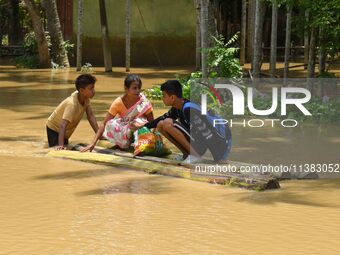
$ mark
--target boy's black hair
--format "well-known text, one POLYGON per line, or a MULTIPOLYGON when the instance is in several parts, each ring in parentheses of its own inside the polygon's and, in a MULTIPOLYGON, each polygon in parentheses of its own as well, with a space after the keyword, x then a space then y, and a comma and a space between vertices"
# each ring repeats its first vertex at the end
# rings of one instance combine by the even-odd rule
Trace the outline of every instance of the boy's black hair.
POLYGON ((125 79, 124 82, 124 86, 129 89, 132 83, 133 82, 137 82, 139 86, 140 89, 142 86, 142 82, 140 76, 135 74, 128 74, 125 79))
POLYGON ((161 85, 161 91, 163 91, 167 93, 169 96, 174 95, 178 97, 178 98, 182 98, 182 87, 181 83, 177 80, 169 80, 167 81, 161 85))
POLYGON ((89 85, 91 84, 95 84, 97 80, 95 77, 90 74, 83 74, 78 76, 75 82, 75 84, 76 88, 79 92, 80 88, 84 88, 89 85))

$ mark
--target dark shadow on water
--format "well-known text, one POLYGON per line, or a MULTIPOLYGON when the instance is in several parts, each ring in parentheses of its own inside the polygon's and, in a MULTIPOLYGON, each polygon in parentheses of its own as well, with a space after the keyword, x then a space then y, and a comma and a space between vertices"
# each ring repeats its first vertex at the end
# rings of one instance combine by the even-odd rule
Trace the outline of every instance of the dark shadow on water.
POLYGON ((41 141, 41 138, 37 136, 38 137, 30 136, 24 136, 10 137, 0 136, 0 141, 7 142, 12 142, 23 141, 34 142, 41 141))
MULTIPOLYGON (((46 106, 55 107, 74 92, 76 90, 72 87, 68 88, 57 88, 53 89, 49 88, 43 89, 17 88, 1 87, 0 100, 0 108, 11 110, 19 112, 32 112, 30 106, 46 106)), ((110 108, 110 103, 95 102, 96 99, 112 99, 112 101, 124 92, 97 92, 91 104, 93 109, 96 111, 106 111, 110 108)), ((44 113, 43 117, 49 116, 48 113, 44 113)), ((39 117, 34 116, 35 119, 39 117)))
MULTIPOLYGON (((95 177, 108 175, 115 174, 122 174, 123 170, 116 168, 112 168, 110 169, 106 169, 98 170, 100 169, 93 170, 73 171, 59 172, 59 173, 44 175, 33 177, 34 180, 54 180, 75 179, 81 179, 95 177)), ((124 172, 129 171, 124 169, 124 172)))
MULTIPOLYGON (((146 67, 145 69, 141 67, 141 70, 136 69, 131 71, 130 73, 137 74, 141 76, 142 80, 145 79, 163 78, 165 80, 164 81, 168 79, 175 79, 177 76, 179 71, 181 77, 186 77, 190 75, 190 73, 194 71, 194 68, 186 67, 179 67, 175 68, 169 67, 165 68, 168 70, 165 70, 161 68, 152 68, 146 67)), ((125 78, 129 73, 123 71, 115 71, 113 67, 113 71, 112 73, 108 73, 103 71, 96 71, 96 75, 103 75, 108 77, 117 78, 125 78)))
POLYGON ((26 117, 24 118, 20 118, 23 120, 35 120, 44 119, 48 120, 47 119, 51 114, 51 112, 47 112, 45 113, 41 113, 39 114, 35 113, 35 116, 26 117))
MULTIPOLYGON (((54 75, 51 71, 43 71, 39 70, 35 72, 30 70, 28 71, 25 70, 20 72, 18 69, 18 71, 14 71, 6 70, 6 75, 2 75, 0 78, 0 83, 13 82, 18 83, 18 85, 24 85, 27 83, 39 83, 39 85, 46 84, 46 85, 51 84, 73 84, 75 80, 64 78, 66 77, 58 77, 54 75)), ((66 74, 67 76, 67 73, 63 73, 66 74)))
POLYGON ((171 192, 171 188, 164 186, 164 183, 158 181, 159 176, 149 176, 151 177, 138 178, 117 182, 116 184, 101 188, 76 193, 77 196, 82 196, 105 195, 111 195, 120 193, 139 194, 163 194, 171 192))
MULTIPOLYGON (((337 204, 326 202, 319 202, 313 201, 313 197, 316 191, 331 191, 340 188, 340 180, 339 179, 335 180, 312 180, 296 181, 294 187, 290 187, 285 189, 279 190, 260 192, 251 192, 244 194, 237 194, 235 200, 238 202, 242 202, 255 204, 260 205, 275 205, 281 203, 306 206, 316 207, 335 208, 339 208, 340 206, 337 204)), ((316 200, 320 200, 319 196, 316 200)))

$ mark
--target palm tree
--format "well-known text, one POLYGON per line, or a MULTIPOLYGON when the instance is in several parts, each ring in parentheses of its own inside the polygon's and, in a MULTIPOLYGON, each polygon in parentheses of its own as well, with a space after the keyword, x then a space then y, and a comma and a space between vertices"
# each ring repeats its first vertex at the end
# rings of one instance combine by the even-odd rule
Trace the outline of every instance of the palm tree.
POLYGON ((241 38, 240 57, 240 64, 243 65, 244 65, 246 56, 246 44, 247 26, 247 0, 242 0, 242 12, 241 31, 241 38))
POLYGON ((272 16, 271 35, 271 41, 270 60, 270 73, 273 78, 275 75, 276 69, 277 49, 277 35, 278 15, 278 4, 277 0, 273 0, 272 5, 272 16))
POLYGON ((285 50, 284 69, 284 78, 286 78, 288 77, 289 67, 289 62, 291 45, 291 34, 292 16, 292 5, 288 3, 287 9, 286 28, 286 33, 285 46, 285 50))
POLYGON ((309 55, 308 66, 308 70, 307 72, 308 78, 314 78, 315 72, 315 57, 316 39, 316 35, 317 33, 316 28, 312 28, 311 33, 309 47, 309 55))
POLYGON ((20 27, 19 8, 19 0, 11 0, 7 2, 9 2, 9 6, 8 10, 9 14, 9 27, 8 36, 9 44, 13 45, 17 45, 19 42, 20 38, 20 27))
POLYGON ((247 44, 246 57, 247 61, 251 62, 252 60, 253 51, 254 35, 254 19, 255 15, 254 6, 255 0, 248 0, 248 6, 247 25, 247 44))
MULTIPOLYGON (((304 66, 305 71, 307 69, 309 53, 309 31, 305 26, 304 33, 304 66)), ((305 24, 308 24, 309 20, 309 12, 308 8, 305 12, 305 24)))
POLYGON ((79 71, 81 70, 82 64, 82 45, 83 27, 83 0, 78 0, 78 18, 77 37, 77 64, 76 70, 79 71))
POLYGON ((261 0, 255 0, 255 22, 254 27, 255 25, 254 36, 254 43, 252 67, 252 71, 253 77, 258 78, 260 75, 261 64, 262 56, 262 41, 263 21, 262 23, 263 11, 264 9, 261 0))
POLYGON ((34 31, 37 41, 38 48, 39 62, 39 67, 42 68, 50 68, 51 66, 51 62, 48 45, 45 35, 45 32, 43 24, 40 16, 36 6, 33 0, 24 0, 26 7, 32 22, 34 31))
POLYGON ((201 48, 203 49, 201 54, 202 54, 201 58, 202 76, 203 78, 207 78, 208 74, 207 67, 207 53, 205 50, 208 46, 208 0, 200 0, 201 2, 201 48))
POLYGON ((195 7, 196 11, 196 70, 200 70, 201 68, 201 1, 199 0, 194 0, 195 7))
POLYGON ((104 60, 105 72, 112 72, 112 64, 111 51, 109 39, 109 35, 107 21, 106 8, 105 4, 105 0, 99 0, 100 13, 101 27, 102 32, 103 50, 104 60))
POLYGON ((319 41, 320 39, 319 46, 320 44, 319 51, 319 74, 321 74, 325 72, 326 68, 326 56, 324 44, 324 32, 322 27, 320 25, 319 30, 319 41))
POLYGON ((52 56, 53 56, 55 62, 60 66, 69 67, 69 62, 66 50, 65 51, 63 35, 61 31, 61 27, 58 13, 57 8, 56 0, 42 0, 42 5, 44 8, 46 12, 47 22, 49 32, 51 39, 52 56))

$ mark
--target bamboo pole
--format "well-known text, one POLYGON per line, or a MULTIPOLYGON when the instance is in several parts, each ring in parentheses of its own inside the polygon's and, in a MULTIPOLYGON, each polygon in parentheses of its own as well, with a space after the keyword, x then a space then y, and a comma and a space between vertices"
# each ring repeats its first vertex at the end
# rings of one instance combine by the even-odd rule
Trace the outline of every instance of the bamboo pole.
MULTIPOLYGON (((53 150, 49 151, 48 156, 59 158, 71 159, 93 163, 105 164, 112 166, 120 167, 142 171, 151 174, 157 174, 183 178, 192 180, 224 185, 230 185, 252 190, 263 191, 263 190, 280 188, 278 180, 268 175, 252 174, 246 174, 238 172, 221 173, 217 174, 206 174, 198 173, 193 166, 186 166, 174 165, 173 162, 163 159, 155 158, 162 161, 160 162, 153 159, 155 157, 147 157, 143 160, 133 157, 131 153, 130 157, 126 152, 124 156, 118 155, 113 155, 114 151, 106 149, 106 153, 112 152, 110 154, 96 153, 101 150, 100 148, 91 153, 87 152, 83 153, 76 151, 63 150, 59 151, 53 150)), ((239 168, 240 163, 232 162, 229 164, 239 168)), ((201 164, 200 167, 206 167, 211 165, 201 164)), ((80 145, 78 149, 82 148, 80 145)))

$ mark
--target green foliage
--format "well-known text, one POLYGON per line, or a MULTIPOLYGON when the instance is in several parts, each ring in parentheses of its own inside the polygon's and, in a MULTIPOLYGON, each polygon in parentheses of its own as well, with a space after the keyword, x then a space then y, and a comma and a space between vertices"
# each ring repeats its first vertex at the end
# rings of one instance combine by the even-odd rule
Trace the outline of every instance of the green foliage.
MULTIPOLYGON (((24 54, 21 56, 15 58, 14 61, 15 65, 19 68, 37 68, 38 66, 39 61, 38 52, 38 47, 36 39, 36 37, 33 31, 31 31, 26 34, 24 38, 24 41, 22 45, 24 49, 24 54)), ((67 53, 73 54, 72 52, 74 48, 74 44, 73 44, 68 41, 64 41, 63 45, 67 53)), ((48 32, 45 32, 45 36, 48 44, 49 49, 51 52, 51 40, 50 36, 48 32)), ((92 72, 92 65, 88 63, 87 62, 84 66, 86 71, 83 72, 92 72)), ((61 66, 60 66, 52 61, 52 68, 54 69, 58 69, 63 67, 61 66)))
MULTIPOLYGON (((160 86, 161 85, 157 85, 152 88, 144 90, 143 92, 147 98, 148 98, 151 100, 162 100, 162 92, 160 86)), ((190 83, 191 83, 190 79, 181 78, 177 78, 181 84, 182 86, 183 97, 186 98, 190 98, 190 83)))
POLYGON ((81 68, 81 72, 84 73, 91 73, 93 72, 93 68, 91 64, 89 63, 85 63, 81 68))
POLYGON ((335 74, 327 72, 322 72, 316 77, 319 78, 335 78, 335 74))
POLYGON ((338 56, 340 49, 340 0, 300 0, 296 2, 296 5, 301 11, 299 16, 293 24, 297 24, 297 31, 302 39, 304 31, 310 31, 315 28, 318 31, 322 31, 322 36, 318 42, 319 49, 323 49, 328 57, 333 60, 338 56), (305 15, 307 9, 309 13, 309 22, 306 22, 305 15))
POLYGON ((148 99, 153 100, 162 100, 162 92, 160 88, 160 85, 156 85, 158 86, 153 86, 153 88, 147 89, 143 91, 144 94, 148 99))
POLYGON ((6 36, 3 36, 2 40, 1 44, 2 43, 1 45, 6 46, 8 45, 8 35, 4 35, 6 36))
POLYGON ((71 43, 70 42, 69 40, 66 40, 63 42, 63 46, 66 52, 66 54, 71 54, 69 55, 74 56, 73 49, 74 51, 74 47, 75 45, 71 43))
POLYGON ((17 57, 14 59, 15 65, 19 68, 37 68, 38 66, 39 61, 38 54, 38 49, 36 39, 34 32, 30 32, 25 35, 23 45, 22 45, 24 49, 24 54, 21 56, 17 57))
POLYGON ((237 42, 239 35, 239 31, 226 43, 224 43, 224 38, 221 34, 217 37, 212 37, 214 41, 213 47, 206 49, 208 53, 208 67, 209 77, 222 77, 229 78, 242 77, 242 71, 239 60, 236 56, 239 49, 235 47, 230 47, 237 42))
MULTIPOLYGON (((242 73, 239 61, 236 56, 238 49, 230 46, 236 43, 239 33, 237 33, 225 44, 223 36, 213 37, 214 43, 212 48, 205 49, 208 54, 208 70, 210 78, 220 77, 227 78, 238 78, 242 77, 242 73)), ((184 99, 189 97, 192 102, 200 102, 202 93, 207 95, 207 100, 208 108, 218 110, 220 105, 215 95, 206 84, 200 84, 198 80, 202 78, 202 72, 198 71, 192 73, 188 78, 177 78, 182 85, 184 99)), ((144 91, 144 93, 150 100, 162 100, 162 93, 159 85, 144 91)))

